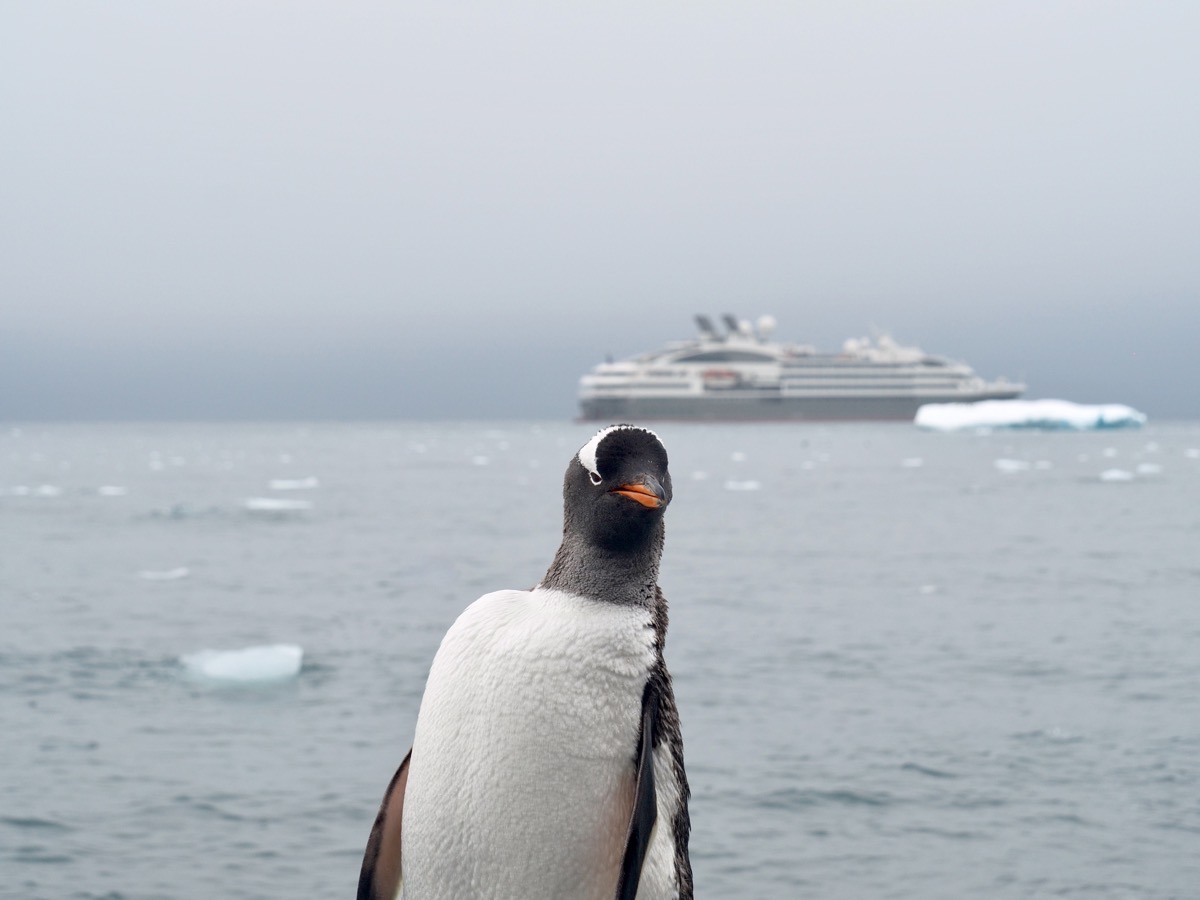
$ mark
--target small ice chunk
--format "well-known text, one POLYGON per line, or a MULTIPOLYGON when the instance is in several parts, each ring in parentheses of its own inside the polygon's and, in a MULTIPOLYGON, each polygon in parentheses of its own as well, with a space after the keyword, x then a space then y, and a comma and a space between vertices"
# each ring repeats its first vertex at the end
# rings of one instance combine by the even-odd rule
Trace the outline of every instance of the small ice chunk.
POLYGON ((270 489, 283 491, 302 490, 309 490, 317 488, 320 484, 316 477, 310 476, 303 478, 293 479, 279 478, 270 480, 268 485, 270 489))
POLYGON ((189 569, 185 567, 178 567, 167 570, 143 570, 139 572, 139 576, 145 580, 156 581, 171 581, 186 578, 189 574, 189 569))
POLYGON ((1128 482, 1134 480, 1134 474, 1126 470, 1114 468, 1103 471, 1098 478, 1103 482, 1128 482))
POLYGON ((709 476, 707 472, 701 470, 697 470, 692 472, 692 479, 696 481, 700 481, 707 480, 709 476))
POLYGON ((727 480, 725 483, 725 490, 746 492, 753 491, 757 491, 761 489, 761 482, 754 480, 746 480, 742 481, 734 480, 727 480))
POLYGON ((29 496, 31 493, 31 489, 25 485, 18 485, 11 488, 10 493, 14 496, 29 496))
POLYGON ((1144 414, 1130 407, 1119 404, 1087 405, 1060 400, 1045 399, 1041 400, 998 400, 967 403, 925 404, 919 408, 914 420, 917 426, 936 431, 954 431, 987 428, 1088 430, 1139 427, 1147 421, 1144 414))
POLYGON ((1029 461, 1005 458, 994 460, 994 465, 997 470, 1003 473, 1010 474, 1030 470, 1030 465, 1029 461))
POLYGON ((106 485, 98 488, 98 495, 112 497, 126 495, 128 492, 127 488, 120 486, 106 485))
POLYGON ((1151 441, 1146 444, 1144 448, 1145 452, 1150 453, 1156 453, 1160 451, 1160 446, 1157 442, 1151 441))
POLYGON ((277 513, 297 512, 309 510, 313 507, 312 501, 295 499, 288 499, 269 497, 252 497, 245 500, 243 505, 246 510, 252 512, 277 513))
POLYGON ((281 464, 290 464, 292 460, 292 456, 288 453, 280 453, 278 459, 281 464))
POLYGON ((1154 475, 1161 474, 1163 470, 1161 465, 1154 463, 1140 463, 1136 468, 1137 474, 1146 475, 1154 475))
POLYGON ((180 661, 193 676, 214 681, 235 684, 247 684, 280 681, 293 678, 300 672, 303 654, 301 646, 288 644, 249 647, 237 650, 223 651, 207 649, 180 657, 180 661))
POLYGON ((901 467, 908 468, 919 468, 923 466, 924 462, 923 458, 917 457, 909 457, 911 458, 906 458, 901 461, 901 467))
POLYGON ((937 585, 933 584, 925 584, 920 586, 919 591, 922 595, 932 595, 937 593, 939 589, 937 585))
POLYGON ((490 465, 490 458, 485 455, 474 455, 471 461, 473 465, 481 467, 490 465))
POLYGON ((810 460, 806 460, 800 463, 800 467, 802 470, 809 471, 815 469, 816 464, 810 460))
POLYGON ((1105 458, 1114 458, 1118 456, 1118 450, 1113 447, 1106 447, 1102 452, 1102 456, 1105 458))
POLYGON ((33 491, 36 496, 47 497, 59 497, 62 493, 62 489, 56 485, 42 484, 33 491))
POLYGON ((747 454, 742 451, 734 451, 731 455, 731 460, 734 462, 744 462, 747 458, 747 454))
POLYGON ((1189 448, 1185 450, 1185 456, 1190 459, 1200 459, 1200 448, 1189 448))

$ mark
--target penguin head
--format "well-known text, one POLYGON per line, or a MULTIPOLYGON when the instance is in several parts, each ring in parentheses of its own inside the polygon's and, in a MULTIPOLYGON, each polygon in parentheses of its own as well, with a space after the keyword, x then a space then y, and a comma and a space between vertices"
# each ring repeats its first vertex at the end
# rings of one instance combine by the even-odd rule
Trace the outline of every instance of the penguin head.
POLYGON ((576 455, 568 466, 564 484, 566 529, 593 544, 612 550, 637 549, 659 530, 664 511, 673 496, 665 447, 652 431, 632 425, 613 425, 598 432, 576 455))

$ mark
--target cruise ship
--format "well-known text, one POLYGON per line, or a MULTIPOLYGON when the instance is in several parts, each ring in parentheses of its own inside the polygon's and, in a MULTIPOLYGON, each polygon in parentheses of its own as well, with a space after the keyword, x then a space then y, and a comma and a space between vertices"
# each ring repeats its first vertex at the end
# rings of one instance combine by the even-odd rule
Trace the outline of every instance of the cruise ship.
POLYGON ((1004 380, 986 381, 963 362, 927 354, 915 347, 900 345, 888 336, 847 340, 840 352, 821 352, 811 346, 773 342, 774 318, 764 315, 754 325, 725 314, 721 330, 707 316, 697 315, 698 336, 628 360, 600 363, 581 378, 579 396, 581 418, 586 421, 661 420, 790 420, 803 421, 912 420, 921 404, 1017 398, 1025 386, 1004 380))

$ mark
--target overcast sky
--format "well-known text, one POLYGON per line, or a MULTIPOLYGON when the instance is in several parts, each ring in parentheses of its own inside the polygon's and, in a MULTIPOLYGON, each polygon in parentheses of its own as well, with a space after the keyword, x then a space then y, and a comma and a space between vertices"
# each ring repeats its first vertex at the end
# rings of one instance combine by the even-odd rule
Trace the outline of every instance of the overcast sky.
POLYGON ((1200 417, 1200 3, 1180 3, 528 2, 17 2, 0 0, 0 419, 571 417, 578 375, 596 362, 693 335, 692 313, 774 314, 780 337, 832 348, 874 326, 931 351, 966 360, 984 375, 1025 379, 1031 396, 1132 404, 1156 417, 1200 417))

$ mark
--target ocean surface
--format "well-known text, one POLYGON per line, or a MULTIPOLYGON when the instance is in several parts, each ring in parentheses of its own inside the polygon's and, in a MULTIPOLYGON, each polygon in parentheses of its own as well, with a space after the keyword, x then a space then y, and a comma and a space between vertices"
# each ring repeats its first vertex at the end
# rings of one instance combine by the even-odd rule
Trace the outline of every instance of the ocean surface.
MULTIPOLYGON (((1182 423, 1119 432, 930 434, 906 425, 662 425, 675 485, 661 580, 672 607, 666 657, 675 679, 693 795, 691 855, 699 898, 1192 898, 1200 896, 1200 425, 1182 423)), ((426 672, 443 633, 466 605, 490 589, 529 587, 541 577, 560 539, 562 471, 595 429, 567 422, 434 424, 106 425, 4 427, 0 436, 0 896, 7 898, 303 898, 353 896, 363 847, 384 787, 409 746, 426 672), (299 674, 273 682, 234 686, 199 676, 182 657, 280 643, 304 648, 299 674)))

